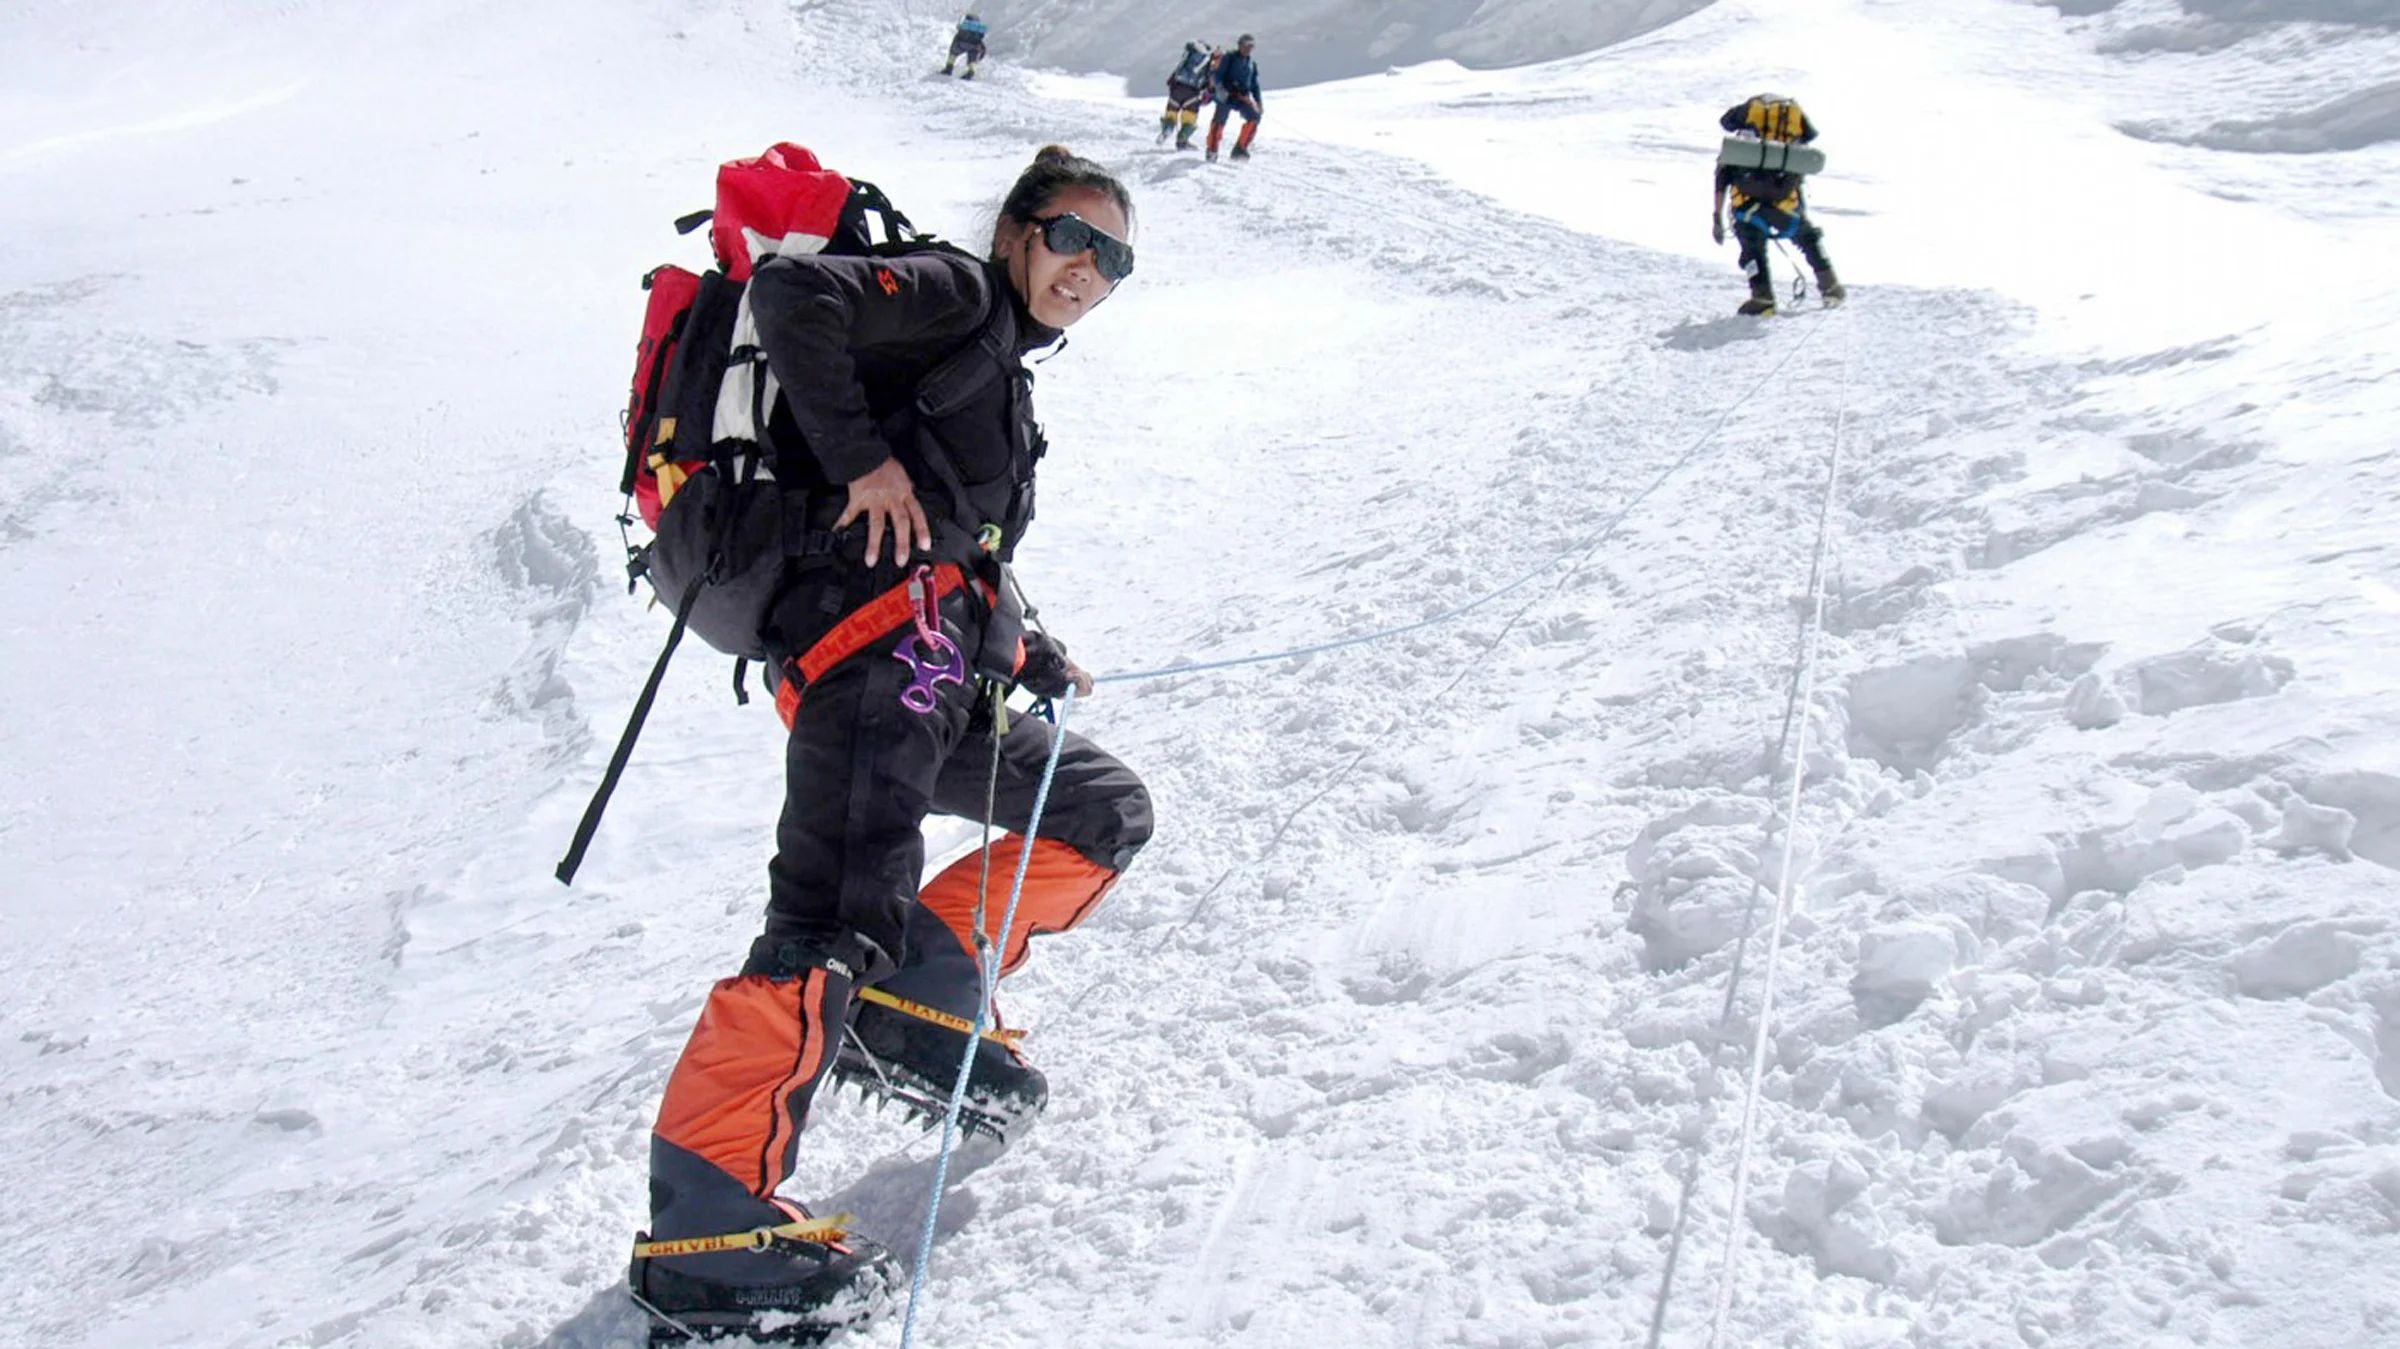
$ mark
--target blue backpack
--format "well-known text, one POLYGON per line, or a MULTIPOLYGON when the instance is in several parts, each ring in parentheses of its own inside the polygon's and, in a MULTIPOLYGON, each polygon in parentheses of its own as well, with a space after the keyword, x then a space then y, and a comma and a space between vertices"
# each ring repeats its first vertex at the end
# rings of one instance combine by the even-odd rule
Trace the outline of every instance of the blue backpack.
POLYGON ((1209 67, 1212 54, 1198 42, 1187 43, 1182 61, 1169 77, 1169 81, 1195 88, 1204 87, 1209 83, 1209 67))

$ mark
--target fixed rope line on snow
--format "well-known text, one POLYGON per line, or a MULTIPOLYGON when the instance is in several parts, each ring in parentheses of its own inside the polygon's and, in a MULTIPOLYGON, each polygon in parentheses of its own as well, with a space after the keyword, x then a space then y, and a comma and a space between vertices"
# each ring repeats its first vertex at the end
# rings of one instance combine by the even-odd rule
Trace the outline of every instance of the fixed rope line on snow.
MULTIPOLYGON (((1824 608, 1824 572, 1845 444, 1853 339, 1847 327, 1836 426, 1812 552, 1808 586, 1810 599, 1786 701, 1774 763, 1782 768, 1796 718, 1801 732, 1789 760, 1790 796, 1781 823, 1784 840, 1764 990, 1752 1048, 1752 1064, 1745 1091, 1725 1252, 1720 1266, 1718 1295, 1708 1344, 1713 1349, 1720 1341, 1731 1307, 1733 1280, 1754 1135, 1756 1102, 1763 1077, 1766 1038, 1771 1026, 1775 982, 1788 915, 1809 723, 1797 714, 1813 700, 1824 608)), ((1688 1153, 1678 1208, 1647 1341, 1649 1349, 1661 1346, 1680 1256, 1697 1187, 1706 1131, 1704 1123, 1688 1153)), ((1744 954, 1764 881, 1756 875, 1736 948, 1717 1029, 1721 1042, 1736 1010, 1744 954)), ((1778 821, 1770 816, 1765 842, 1775 839, 1778 821)))
MULTIPOLYGON (((1764 1071, 1767 1042, 1771 1028, 1778 968, 1789 916, 1809 724, 1804 715, 1798 724, 1774 914, 1763 973, 1761 1001, 1753 1037, 1750 1069, 1745 1088, 1725 1246, 1708 1346, 1712 1349, 1721 1341, 1731 1308, 1749 1170, 1755 1135, 1756 1108, 1764 1071)), ((1802 657, 1803 675, 1799 706, 1805 709, 1812 701, 1824 622, 1822 567, 1841 470, 1847 420, 1851 341, 1846 331, 1842 395, 1820 514, 1811 575, 1811 622, 1802 657)))
MULTIPOLYGON (((1705 1125, 1687 1154, 1679 1200, 1646 1344, 1647 1349, 1660 1349, 1692 1205, 1697 1191, 1705 1125)), ((1802 614, 1795 637, 1795 657, 1772 762, 1778 770, 1785 765, 1795 718, 1802 705, 1802 684, 1813 670, 1813 659, 1803 657, 1821 618, 1821 601, 1802 614)), ((1812 551, 1807 593, 1814 598, 1820 596, 1826 558, 1833 474, 1837 473, 1846 420, 1854 336, 1845 326, 1843 374, 1839 383, 1834 467, 1829 472, 1827 507, 1819 512, 1817 539, 1812 551)), ((1713 1057, 1734 1021, 1747 950, 1765 884, 1763 874, 1755 872, 1727 980, 1726 992, 1715 1030, 1719 1042, 1710 1048, 1713 1057)), ((1770 816, 1759 854, 1762 858, 1783 831, 1788 859, 1793 817, 1770 816)), ((1795 782, 1801 774, 1806 747, 1791 760, 1795 782)))
MULTIPOLYGON (((1638 507, 1698 455, 1734 414, 1760 392, 1804 349, 1824 320, 1820 317, 1739 399, 1732 401, 1689 447, 1631 498, 1595 533, 1509 583, 1443 613, 1403 625, 1289 651, 1190 664, 1110 677, 1123 682, 1264 663, 1361 645, 1452 621, 1531 583, 1561 559, 1574 555, 1553 589, 1562 589, 1638 507)), ((1270 856, 1299 817, 1347 780, 1384 737, 1373 737, 1320 788, 1286 815, 1259 854, 1270 856)), ((1229 865, 1195 902, 1189 915, 1161 936, 1157 949, 1200 918, 1217 891, 1246 864, 1239 861, 1229 865)), ((1479 657, 1493 650, 1542 597, 1537 596, 1513 614, 1482 646, 1479 657)), ((1458 674, 1432 697, 1437 702, 1456 689, 1476 667, 1472 662, 1462 662, 1458 674)))
MULTIPOLYGON (((1747 944, 1753 934, 1759 901, 1764 892, 1764 875, 1754 872, 1752 887, 1746 903, 1718 1023, 1720 1033, 1732 1023, 1746 958, 1747 944)), ((1807 664, 1795 658, 1772 762, 1779 769, 1785 762, 1796 713, 1801 705, 1800 688, 1807 664)), ((1853 338, 1846 326, 1844 337, 1843 375, 1837 386, 1836 453, 1838 457, 1847 409, 1853 338)), ((1825 537, 1826 516, 1822 512, 1818 523, 1819 537, 1812 551, 1806 594, 1818 595, 1826 556, 1825 537)), ((1817 615, 1805 611, 1798 621, 1794 652, 1804 648, 1817 615)), ((1770 816, 1760 855, 1776 840, 1778 818, 1770 816)))
MULTIPOLYGON (((1698 1182, 1704 1132, 1697 1135, 1686 1157, 1679 1198, 1646 1344, 1647 1349, 1662 1349, 1667 1313, 1698 1182)), ((1765 886, 1763 874, 1755 871, 1727 982, 1726 993, 1714 1031, 1717 1040, 1710 1048, 1711 1057, 1720 1049, 1734 1018, 1748 941, 1754 931, 1756 911, 1765 886)), ((1808 640, 1809 615, 1802 616, 1795 640, 1795 659, 1772 763, 1778 770, 1785 763, 1805 665, 1797 656, 1808 640)), ((1782 817, 1770 815, 1759 855, 1763 857, 1778 835, 1782 817)), ((1811 588, 1816 584, 1816 571, 1812 563, 1811 588)))
POLYGON ((1802 260, 1786 237, 1775 236, 1774 241, 1784 256, 1793 273, 1793 304, 1797 304, 1805 298, 1809 281, 1809 274, 1813 268, 1803 271, 1802 260))
POLYGON ((981 994, 973 1033, 969 1035, 945 1115, 935 1174, 920 1238, 903 1332, 902 1349, 911 1349, 951 1155, 972 1067, 989 1025, 998 972, 1019 907, 1033 852, 1033 844, 1064 745, 1066 724, 1075 696, 1071 688, 1054 701, 1055 719, 1051 743, 1025 828, 1009 899, 995 943, 983 953, 981 994))
POLYGON ((1806 347, 1821 318, 1739 398, 1729 401, 1715 420, 1681 455, 1630 500, 1597 533, 1560 550, 1512 581, 1438 614, 1378 630, 1274 652, 1177 664, 1155 669, 1095 676, 1094 683, 1125 683, 1243 667, 1317 655, 1374 643, 1453 622, 1533 583, 1565 557, 1576 557, 1566 574, 1570 578, 1599 546, 1612 536, 1630 512, 1707 447, 1735 413, 1743 409, 1806 347))

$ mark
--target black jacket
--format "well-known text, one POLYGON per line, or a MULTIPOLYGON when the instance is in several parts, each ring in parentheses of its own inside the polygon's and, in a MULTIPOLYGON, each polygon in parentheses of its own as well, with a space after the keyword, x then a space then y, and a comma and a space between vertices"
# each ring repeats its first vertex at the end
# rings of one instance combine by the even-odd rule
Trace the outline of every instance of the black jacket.
POLYGON ((1263 104, 1263 95, 1256 61, 1236 50, 1223 55, 1214 77, 1215 86, 1223 97, 1244 96, 1263 104))
POLYGON ((758 269, 749 286, 753 317, 781 394, 769 425, 776 476, 786 489, 821 496, 838 511, 842 487, 896 456, 910 475, 931 520, 950 520, 966 536, 985 523, 1003 527, 1003 558, 1012 552, 1032 516, 1034 469, 1045 447, 1033 411, 1024 354, 1056 340, 1058 333, 1031 320, 1000 264, 941 251, 890 258, 811 255, 774 259, 758 269))

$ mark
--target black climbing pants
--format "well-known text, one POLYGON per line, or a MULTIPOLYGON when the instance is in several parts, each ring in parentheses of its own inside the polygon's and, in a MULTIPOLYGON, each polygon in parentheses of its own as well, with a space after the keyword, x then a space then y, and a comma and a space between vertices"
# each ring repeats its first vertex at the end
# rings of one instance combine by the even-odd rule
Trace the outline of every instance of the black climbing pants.
POLYGON ((1822 247, 1822 233, 1808 218, 1804 209, 1786 211, 1776 206, 1750 202, 1736 207, 1732 214, 1732 225, 1738 241, 1740 268, 1749 280, 1753 295, 1770 300, 1775 297, 1769 262, 1770 240, 1779 237, 1790 238, 1815 273, 1820 285, 1831 284, 1835 272, 1822 247))

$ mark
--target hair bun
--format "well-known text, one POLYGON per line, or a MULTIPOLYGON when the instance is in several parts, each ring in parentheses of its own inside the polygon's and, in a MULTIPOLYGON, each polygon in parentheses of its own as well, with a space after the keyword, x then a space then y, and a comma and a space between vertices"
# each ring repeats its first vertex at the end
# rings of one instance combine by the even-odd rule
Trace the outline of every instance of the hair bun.
POLYGON ((1059 144, 1049 144, 1038 151, 1034 160, 1035 164, 1052 163, 1061 163, 1074 159, 1076 155, 1068 148, 1059 144))

